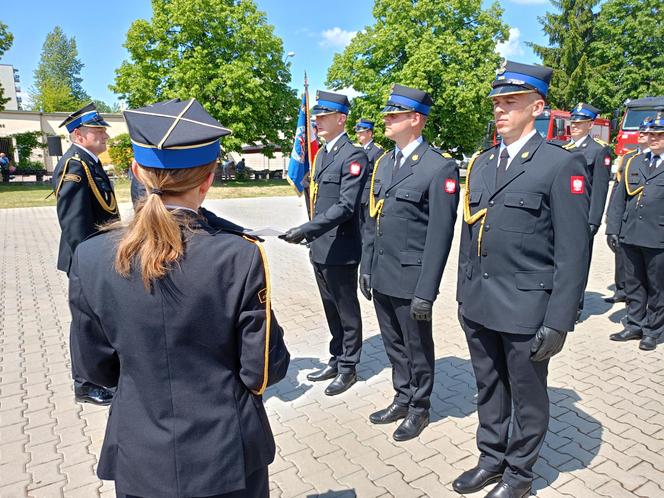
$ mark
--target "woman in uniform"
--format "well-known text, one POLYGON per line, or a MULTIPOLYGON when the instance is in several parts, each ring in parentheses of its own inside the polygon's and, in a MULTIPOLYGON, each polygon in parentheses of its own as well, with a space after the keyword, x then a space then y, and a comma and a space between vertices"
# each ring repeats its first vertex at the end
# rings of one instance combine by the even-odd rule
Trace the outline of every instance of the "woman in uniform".
POLYGON ((125 113, 135 157, 133 172, 146 187, 146 195, 129 226, 114 225, 78 246, 70 272, 71 358, 86 378, 100 385, 116 387, 98 467, 100 479, 114 480, 118 497, 166 498, 216 497, 220 498, 265 497, 269 495, 267 465, 273 461, 276 448, 261 397, 266 387, 285 377, 290 357, 283 341, 283 332, 271 310, 269 274, 264 251, 257 241, 226 224, 206 219, 199 209, 212 183, 222 136, 231 133, 205 112, 204 108, 194 99, 186 101, 172 100, 125 113))

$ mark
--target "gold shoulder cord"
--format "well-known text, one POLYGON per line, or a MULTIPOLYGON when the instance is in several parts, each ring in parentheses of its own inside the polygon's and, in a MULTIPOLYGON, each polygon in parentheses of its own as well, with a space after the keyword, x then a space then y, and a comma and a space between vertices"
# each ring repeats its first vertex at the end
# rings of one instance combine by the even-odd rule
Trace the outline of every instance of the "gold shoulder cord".
POLYGON ((310 193, 309 191, 310 199, 310 216, 312 220, 314 216, 314 211, 316 199, 317 198, 318 186, 314 179, 316 167, 316 161, 319 153, 322 147, 319 147, 313 159, 312 166, 310 173, 310 193))
POLYGON ((472 225, 481 219, 481 223, 478 236, 478 256, 480 255, 483 232, 487 212, 487 208, 480 209, 477 213, 471 215, 470 202, 470 179, 472 168, 476 159, 480 156, 480 152, 476 152, 471 159, 467 169, 466 178, 466 187, 464 195, 464 220, 468 225, 472 225))
POLYGON ((630 191, 629 182, 629 168, 632 162, 635 157, 638 157, 642 154, 636 154, 629 158, 625 166, 624 171, 625 186, 627 194, 630 196, 638 195, 637 201, 640 201, 644 187, 643 185, 642 185, 635 189, 630 191))
POLYGON ((57 200, 58 195, 63 183, 65 176, 66 176, 69 162, 72 158, 73 157, 69 157, 66 161, 63 168, 62 173, 62 175, 55 192, 56 200, 57 200))
POLYGON ((271 291, 269 267, 267 257, 263 246, 257 241, 243 235, 243 238, 255 244, 259 250, 263 265, 266 284, 265 304, 266 308, 266 332, 264 352, 264 360, 263 381, 261 386, 258 390, 253 392, 258 395, 262 395, 266 388, 268 383, 269 359, 269 352, 271 325, 271 291))
POLYGON ((377 204, 375 201, 374 194, 374 185, 376 173, 379 167, 380 162, 384 156, 388 154, 385 151, 377 160, 374 167, 372 174, 370 185, 369 202, 369 215, 374 218, 376 218, 377 230, 379 229, 380 217, 381 212, 382 214, 382 208, 384 203, 384 199, 380 199, 377 204))

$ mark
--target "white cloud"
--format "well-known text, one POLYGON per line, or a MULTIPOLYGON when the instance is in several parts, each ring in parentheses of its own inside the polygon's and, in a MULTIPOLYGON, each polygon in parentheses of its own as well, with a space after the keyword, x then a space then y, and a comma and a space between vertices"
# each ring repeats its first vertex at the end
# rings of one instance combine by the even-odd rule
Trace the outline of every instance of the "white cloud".
POLYGON ((549 0, 511 0, 512 4, 513 3, 524 5, 538 5, 545 4, 549 2, 549 0))
POLYGON ((520 56, 524 55, 524 51, 521 45, 520 38, 520 30, 515 27, 509 29, 509 39, 505 42, 501 42, 496 45, 496 50, 502 57, 506 58, 514 56, 520 56))
POLYGON ((347 31, 337 27, 332 28, 321 32, 322 39, 319 43, 320 47, 341 48, 346 47, 357 33, 356 31, 347 31))
POLYGON ((345 95, 351 100, 359 96, 365 95, 363 93, 359 92, 352 87, 346 87, 338 90, 330 90, 330 91, 343 94, 345 95))

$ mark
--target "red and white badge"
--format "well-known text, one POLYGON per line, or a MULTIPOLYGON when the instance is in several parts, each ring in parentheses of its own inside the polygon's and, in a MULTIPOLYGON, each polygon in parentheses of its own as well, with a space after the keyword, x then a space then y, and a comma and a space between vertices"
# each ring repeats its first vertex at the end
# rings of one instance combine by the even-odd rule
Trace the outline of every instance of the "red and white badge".
POLYGON ((570 190, 572 194, 583 194, 585 190, 585 184, 583 176, 570 176, 570 190))
POLYGON ((456 193, 457 187, 457 181, 454 179, 449 178, 445 180, 444 188, 445 192, 449 194, 453 194, 456 193))
POLYGON ((350 174, 354 176, 359 176, 361 172, 361 167, 360 163, 356 162, 351 162, 350 167, 350 174))
POLYGON ((604 160, 604 165, 607 167, 611 166, 611 158, 610 156, 606 156, 604 160))

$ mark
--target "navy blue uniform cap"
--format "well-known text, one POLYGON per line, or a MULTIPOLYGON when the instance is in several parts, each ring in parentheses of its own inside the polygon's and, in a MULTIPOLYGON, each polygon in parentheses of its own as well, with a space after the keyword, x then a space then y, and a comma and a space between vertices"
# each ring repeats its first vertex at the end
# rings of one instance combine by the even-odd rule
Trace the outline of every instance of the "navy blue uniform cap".
POLYGON ((658 112, 656 116, 650 122, 646 131, 652 133, 660 133, 664 132, 664 112, 658 112))
POLYGON ((421 90, 397 84, 394 84, 386 105, 381 112, 388 114, 392 113, 417 112, 423 115, 428 116, 431 107, 434 103, 429 94, 421 90))
POLYGON ((69 115, 59 126, 60 127, 65 126, 68 132, 71 133, 77 128, 82 126, 93 127, 108 127, 110 126, 102 117, 98 112, 94 103, 91 102, 82 108, 69 115))
POLYGON ((571 121, 584 121, 593 120, 600 114, 600 110, 593 106, 589 104, 583 103, 579 103, 573 110, 571 113, 571 121))
POLYGON ((323 115, 337 113, 348 114, 350 110, 350 103, 346 95, 318 90, 316 96, 317 103, 311 110, 311 115, 323 115))
POLYGON ((537 92, 546 98, 553 70, 547 66, 530 65, 504 60, 497 72, 496 77, 492 84, 492 89, 488 97, 504 95, 528 93, 537 92))
POLYGON ((195 167, 210 163, 218 157, 220 150, 220 138, 231 133, 229 129, 224 127, 209 114, 199 102, 192 98, 185 101, 175 99, 132 110, 126 110, 124 114, 132 143, 135 159, 141 166, 165 169, 181 169, 195 167))
POLYGON ((356 132, 357 131, 373 131, 374 127, 374 122, 369 120, 363 119, 359 119, 354 128, 356 132))

